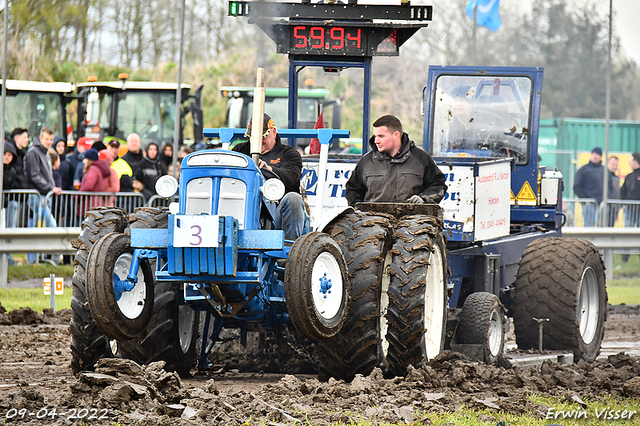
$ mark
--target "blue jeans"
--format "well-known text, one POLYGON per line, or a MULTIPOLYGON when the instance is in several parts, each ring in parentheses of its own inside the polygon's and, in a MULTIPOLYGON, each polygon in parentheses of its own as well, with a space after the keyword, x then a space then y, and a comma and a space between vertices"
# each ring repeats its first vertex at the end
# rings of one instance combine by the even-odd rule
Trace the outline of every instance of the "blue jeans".
POLYGON ((6 228, 13 228, 17 227, 18 223, 19 214, 20 210, 19 209, 19 205, 18 201, 10 200, 6 208, 6 219, 5 224, 6 228))
MULTIPOLYGON (((51 208, 49 204, 45 202, 45 197, 39 197, 34 194, 30 194, 27 203, 33 217, 33 219, 29 221, 29 227, 56 227, 57 224, 51 212, 51 208)), ((29 264, 35 262, 36 258, 36 253, 28 253, 27 256, 29 264)))
POLYGON ((284 230, 285 234, 285 240, 293 240, 310 231, 310 220, 305 211, 304 201, 299 193, 289 192, 281 200, 276 210, 275 225, 276 229, 284 230))
POLYGON ((595 226, 596 205, 592 203, 582 203, 582 212, 584 227, 591 227, 595 226))

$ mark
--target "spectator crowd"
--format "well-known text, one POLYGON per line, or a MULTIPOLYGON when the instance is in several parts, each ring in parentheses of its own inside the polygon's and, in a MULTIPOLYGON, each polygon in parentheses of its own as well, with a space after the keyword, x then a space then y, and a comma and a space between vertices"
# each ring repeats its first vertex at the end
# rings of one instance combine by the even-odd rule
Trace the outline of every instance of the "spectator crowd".
MULTIPOLYGON (((35 137, 29 146, 30 136, 25 128, 15 128, 5 142, 4 155, 4 171, 3 190, 30 189, 37 190, 42 196, 52 192, 58 196, 62 191, 119 192, 134 192, 143 194, 147 202, 155 194, 155 182, 159 177, 168 173, 168 167, 172 162, 173 148, 170 142, 163 143, 162 152, 155 141, 148 142, 144 149, 139 136, 135 132, 127 136, 126 153, 120 158, 121 149, 120 142, 116 139, 109 140, 106 145, 101 141, 93 141, 87 137, 82 137, 74 144, 70 144, 62 137, 54 137, 53 131, 44 127, 39 136, 35 137)), ((179 161, 191 151, 188 147, 182 147, 178 157, 179 161)))
MULTIPOLYGON (((22 225, 50 227, 69 226, 69 223, 58 224, 60 217, 52 213, 60 206, 67 211, 71 208, 75 217, 83 217, 87 210, 98 205, 113 205, 113 197, 105 199, 104 193, 141 193, 146 202, 156 194, 155 183, 160 176, 167 174, 172 161, 173 149, 171 142, 165 142, 161 150, 156 142, 150 141, 143 149, 139 134, 133 133, 128 135, 126 149, 116 138, 105 142, 82 137, 75 143, 55 135, 52 130, 46 127, 30 142, 31 136, 25 128, 15 128, 5 141, 3 160, 3 190, 28 190, 26 195, 19 199, 5 196, 2 201, 5 212, 5 227, 10 228, 22 225), (79 191, 103 193, 99 196, 90 197, 80 205, 71 203, 71 197, 60 197, 63 191, 67 194, 79 191), (50 192, 54 196, 46 197, 50 192)), ((179 161, 192 151, 187 147, 182 147, 178 155, 179 161)))

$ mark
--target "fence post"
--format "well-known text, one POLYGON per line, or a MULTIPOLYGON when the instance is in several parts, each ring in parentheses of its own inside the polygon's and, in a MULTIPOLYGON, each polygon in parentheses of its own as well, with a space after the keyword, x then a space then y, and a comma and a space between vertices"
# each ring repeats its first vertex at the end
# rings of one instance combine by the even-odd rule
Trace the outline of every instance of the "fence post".
MULTIPOLYGON (((0 288, 7 288, 8 280, 8 254, 4 253, 0 255, 0 288)), ((0 205, 0 229, 5 229, 5 211, 2 207, 4 200, 4 198, 0 198, 0 202, 3 202, 0 205)), ((3 194, 4 197, 7 194, 3 194)))
POLYGON ((51 273, 53 274, 50 274, 50 306, 52 310, 52 312, 55 312, 55 274, 51 273))

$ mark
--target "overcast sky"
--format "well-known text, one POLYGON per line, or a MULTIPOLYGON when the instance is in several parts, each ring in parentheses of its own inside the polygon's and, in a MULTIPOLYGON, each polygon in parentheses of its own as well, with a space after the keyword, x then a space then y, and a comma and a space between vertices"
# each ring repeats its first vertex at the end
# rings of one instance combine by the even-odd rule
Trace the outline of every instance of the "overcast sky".
MULTIPOLYGON (((614 26, 613 32, 620 38, 621 44, 627 56, 640 65, 640 0, 613 0, 614 16, 613 26, 614 26)), ((609 4, 609 0, 568 0, 568 3, 572 3, 581 5, 588 4, 596 4, 603 16, 608 15, 609 4)), ((500 0, 501 6, 507 4, 516 6, 529 4, 529 12, 531 9, 531 5, 535 0, 500 0)), ((359 0, 358 3, 363 4, 399 4, 399 0, 359 0)), ((411 0, 411 4, 435 4, 445 2, 448 0, 411 0)))

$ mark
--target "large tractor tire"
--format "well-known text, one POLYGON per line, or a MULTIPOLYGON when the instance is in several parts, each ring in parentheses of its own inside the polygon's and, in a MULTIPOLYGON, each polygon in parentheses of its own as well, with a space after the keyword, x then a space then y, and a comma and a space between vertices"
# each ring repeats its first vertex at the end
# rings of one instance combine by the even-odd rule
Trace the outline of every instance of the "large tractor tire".
POLYGON ((515 285, 515 296, 513 306, 513 313, 516 341, 520 349, 538 348, 538 324, 533 318, 550 320, 544 323, 543 343, 544 349, 569 350, 573 352, 575 360, 583 359, 589 361, 595 360, 599 352, 604 332, 607 297, 605 283, 604 265, 601 256, 593 244, 584 240, 565 238, 541 238, 530 243, 520 260, 515 285))
POLYGON ((114 232, 123 232, 127 224, 127 215, 123 210, 116 208, 101 207, 88 211, 82 225, 82 229, 78 239, 74 240, 72 244, 77 250, 74 262, 74 274, 72 280, 73 285, 71 302, 72 316, 70 324, 71 344, 72 359, 71 364, 74 372, 92 369, 97 360, 112 354, 109 340, 98 327, 92 315, 87 298, 86 278, 87 264, 89 253, 96 242, 105 235, 114 232))
POLYGON ((318 232, 311 232, 298 238, 291 248, 286 265, 284 285, 287 307, 292 322, 296 329, 306 337, 315 340, 320 340, 335 336, 343 326, 347 318, 349 303, 349 283, 345 261, 339 245, 328 235, 318 232))
MULTIPOLYGON (((167 369, 173 370, 186 377, 197 364, 197 349, 199 318, 199 312, 195 311, 185 304, 181 304, 182 284, 169 282, 157 282, 154 289, 153 310, 149 324, 137 338, 133 340, 119 342, 119 353, 124 357, 132 359, 141 364, 164 360, 167 369)), ((164 207, 155 208, 143 207, 135 210, 129 217, 129 228, 155 229, 167 229, 169 211, 164 207)))
POLYGON ((506 339, 507 326, 505 310, 498 297, 492 293, 478 292, 470 295, 466 298, 461 312, 456 334, 456 341, 460 344, 470 344, 483 345, 483 360, 489 364, 496 364, 504 354, 506 339))
POLYGON ((420 215, 403 216, 396 226, 393 236, 392 261, 389 267, 390 280, 388 293, 389 297, 389 305, 387 313, 388 329, 386 338, 389 344, 387 360, 391 374, 404 375, 408 366, 412 365, 417 368, 440 353, 444 349, 447 313, 447 267, 445 242, 441 227, 436 217, 420 215))
POLYGON ((340 332, 334 337, 320 341, 316 347, 316 353, 320 361, 319 368, 320 376, 324 378, 333 377, 350 381, 357 374, 368 374, 376 367, 383 366, 385 361, 385 350, 383 340, 386 333, 386 326, 383 312, 388 304, 382 288, 385 262, 389 245, 389 221, 385 217, 359 212, 345 214, 324 231, 335 239, 342 249, 346 261, 349 275, 351 306, 345 323, 340 332))
POLYGON ((137 281, 132 285, 127 279, 133 260, 133 252, 129 235, 113 232, 99 239, 90 251, 87 264, 86 283, 88 300, 94 319, 103 333, 110 338, 118 340, 127 340, 137 337, 145 328, 149 322, 153 308, 153 293, 154 279, 153 272, 147 259, 141 259, 137 273, 137 281))

